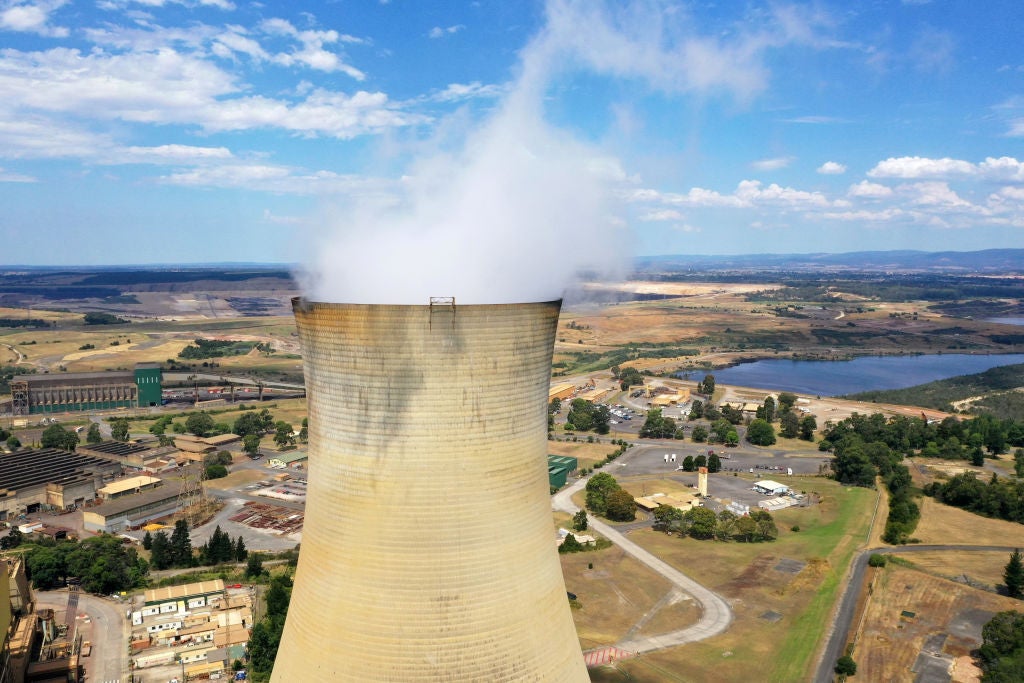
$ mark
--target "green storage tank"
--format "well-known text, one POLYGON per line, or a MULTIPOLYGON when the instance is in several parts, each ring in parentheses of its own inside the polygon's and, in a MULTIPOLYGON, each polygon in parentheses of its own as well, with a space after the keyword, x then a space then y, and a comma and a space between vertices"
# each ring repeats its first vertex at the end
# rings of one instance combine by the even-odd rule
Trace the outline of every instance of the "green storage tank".
POLYGON ((158 363, 141 363, 136 365, 134 375, 137 388, 138 407, 153 407, 162 405, 162 377, 161 368, 158 363))

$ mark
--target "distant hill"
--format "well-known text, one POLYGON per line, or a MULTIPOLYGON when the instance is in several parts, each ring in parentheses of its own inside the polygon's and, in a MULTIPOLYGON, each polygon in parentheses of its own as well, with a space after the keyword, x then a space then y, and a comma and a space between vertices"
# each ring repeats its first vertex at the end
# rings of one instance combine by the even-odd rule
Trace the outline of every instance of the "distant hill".
POLYGON ((973 414, 990 413, 1002 419, 1024 420, 1024 363, 992 368, 981 373, 959 376, 903 389, 864 392, 847 396, 856 400, 917 406, 941 410, 952 411, 953 405, 971 398, 963 407, 973 414))
POLYGON ((642 257, 635 259, 637 271, 643 273, 662 271, 764 271, 825 272, 845 271, 895 273, 985 273, 1024 274, 1024 249, 989 249, 970 252, 932 252, 908 250, 872 251, 840 253, 722 255, 669 255, 642 257))

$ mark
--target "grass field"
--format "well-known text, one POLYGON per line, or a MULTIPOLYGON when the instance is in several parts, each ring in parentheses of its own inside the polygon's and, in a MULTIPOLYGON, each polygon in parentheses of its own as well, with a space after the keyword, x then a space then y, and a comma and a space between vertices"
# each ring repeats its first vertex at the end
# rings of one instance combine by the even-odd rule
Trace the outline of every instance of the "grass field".
POLYGON ((703 642, 620 661, 615 668, 591 671, 593 681, 642 681, 652 683, 664 681, 805 681, 837 595, 838 588, 854 551, 865 541, 877 492, 866 489, 845 488, 827 479, 804 477, 794 482, 794 487, 820 493, 820 503, 808 509, 787 509, 774 515, 780 533, 777 542, 762 544, 722 543, 681 538, 647 529, 632 532, 629 537, 667 562, 723 595, 733 607, 736 617, 728 632, 703 642), (805 564, 796 574, 775 568, 783 558, 805 564), (796 524, 802 529, 796 533, 790 529, 796 524), (770 611, 780 616, 772 621, 770 611))
POLYGON ((579 469, 590 468, 597 462, 604 461, 607 455, 616 451, 618 447, 608 443, 586 443, 585 437, 582 442, 562 441, 547 441, 547 454, 573 457, 577 458, 579 469))
POLYGON ((1009 552, 957 552, 922 552, 901 556, 901 558, 922 571, 949 579, 965 576, 974 582, 978 582, 994 589, 1003 583, 1003 571, 1009 559, 1009 552))
POLYGON ((1000 546, 1017 544, 1024 545, 1024 525, 1003 520, 986 518, 964 510, 938 503, 933 499, 925 497, 921 501, 921 519, 913 535, 923 544, 992 545, 1000 546))

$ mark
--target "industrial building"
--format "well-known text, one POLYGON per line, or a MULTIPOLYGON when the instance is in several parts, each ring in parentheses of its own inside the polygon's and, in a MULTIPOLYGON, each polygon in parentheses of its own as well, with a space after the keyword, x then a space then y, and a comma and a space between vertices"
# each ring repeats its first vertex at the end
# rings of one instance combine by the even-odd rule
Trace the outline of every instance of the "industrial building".
POLYGON ((780 496, 790 492, 790 488, 787 486, 771 480, 762 480, 754 483, 753 488, 756 492, 766 495, 775 496, 780 496))
POLYGON ((120 475, 122 470, 121 465, 115 462, 75 452, 47 448, 43 449, 27 449, 0 456, 0 520, 33 513, 41 509, 62 510, 80 506, 96 497, 97 490, 120 475))
POLYGON ((30 584, 27 578, 25 560, 20 556, 12 555, 5 558, 0 558, 0 683, 17 683, 25 679, 34 642, 36 620, 33 613, 35 606, 30 584))
POLYGON ((556 489, 565 486, 568 476, 578 468, 578 460, 574 457, 566 456, 548 455, 548 468, 549 486, 556 489))
POLYGON ((280 469, 290 467, 303 467, 308 459, 308 453, 304 451, 291 451, 289 452, 281 453, 269 458, 267 463, 269 467, 280 469))
POLYGON ((136 365, 134 371, 123 371, 21 375, 10 382, 12 397, 13 415, 26 415, 160 406, 162 402, 162 375, 160 365, 156 363, 141 363, 136 365))
POLYGON ((83 510, 83 525, 86 530, 94 532, 115 533, 143 525, 145 522, 167 516, 178 510, 182 485, 178 483, 170 484, 166 483, 139 493, 135 493, 104 502, 97 506, 83 510))
POLYGON ((400 681, 407 683, 450 681, 548 681, 583 683, 589 680, 571 615, 556 547, 551 541, 551 507, 546 464, 548 377, 560 302, 456 306, 452 299, 431 300, 431 306, 330 304, 293 300, 302 351, 309 408, 309 486, 302 543, 291 601, 271 680, 277 683, 296 681, 400 681))
POLYGON ((115 461, 127 468, 155 471, 160 469, 169 464, 174 464, 182 459, 180 452, 174 446, 159 446, 155 440, 130 442, 124 442, 110 440, 95 444, 80 444, 75 451, 82 454, 115 461))

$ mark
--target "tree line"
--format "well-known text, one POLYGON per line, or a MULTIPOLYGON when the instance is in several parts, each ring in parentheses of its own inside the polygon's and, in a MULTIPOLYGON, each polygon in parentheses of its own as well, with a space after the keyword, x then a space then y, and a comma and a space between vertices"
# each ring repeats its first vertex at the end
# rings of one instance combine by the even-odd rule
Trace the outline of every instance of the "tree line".
POLYGON ((677 508, 660 504, 653 512, 655 529, 703 540, 712 539, 722 541, 759 542, 774 541, 778 536, 778 529, 770 513, 761 509, 752 510, 748 515, 738 515, 729 510, 723 510, 716 515, 712 510, 702 507, 695 507, 685 512, 677 508))

